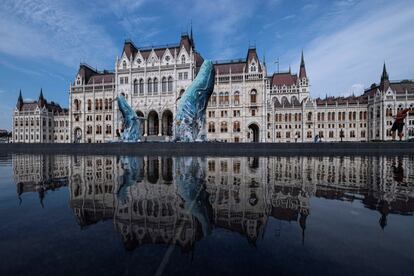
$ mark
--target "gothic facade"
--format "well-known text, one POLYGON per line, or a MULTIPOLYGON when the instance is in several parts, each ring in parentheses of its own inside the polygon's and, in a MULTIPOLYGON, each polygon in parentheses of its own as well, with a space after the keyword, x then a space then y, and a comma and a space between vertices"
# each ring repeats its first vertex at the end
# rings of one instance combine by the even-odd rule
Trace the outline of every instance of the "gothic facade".
POLYGON ((22 143, 69 143, 69 113, 67 109, 63 108, 58 104, 53 101, 49 102, 44 98, 42 89, 41 90, 37 101, 24 101, 22 95, 21 90, 18 98, 16 106, 13 113, 13 142, 22 143))
MULTIPOLYGON (((268 74, 265 61, 261 61, 254 46, 247 49, 246 58, 214 62, 216 74, 214 91, 208 103, 206 118, 206 128, 207 138, 211 141, 238 142, 313 142, 316 136, 322 137, 324 141, 358 141, 391 140, 390 131, 395 114, 403 109, 414 107, 414 84, 411 80, 395 81, 390 80, 385 63, 379 84, 374 84, 360 96, 315 98, 311 97, 310 82, 306 69, 303 53, 297 74, 290 71, 268 74)), ((173 121, 178 103, 182 94, 195 77, 204 59, 196 49, 193 35, 182 34, 178 43, 154 47, 138 47, 130 40, 125 41, 122 53, 116 60, 113 71, 100 71, 82 63, 74 80, 70 87, 69 112, 40 100, 35 103, 25 103, 19 98, 14 115, 14 142, 64 142, 103 143, 117 140, 117 131, 123 129, 115 98, 122 93, 142 121, 143 140, 154 141, 165 141, 171 139, 173 121), (28 120, 34 116, 34 111, 39 121, 46 120, 46 126, 36 125, 32 127, 20 122, 21 118, 30 113, 28 120)), ((414 139, 414 109, 409 112, 406 122, 403 139, 414 139)))

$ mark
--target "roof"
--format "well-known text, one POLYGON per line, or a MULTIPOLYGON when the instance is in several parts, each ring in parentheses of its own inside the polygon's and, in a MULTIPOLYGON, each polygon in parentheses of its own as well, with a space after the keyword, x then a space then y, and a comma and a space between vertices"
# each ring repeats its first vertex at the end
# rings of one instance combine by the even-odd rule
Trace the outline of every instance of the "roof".
MULTIPOLYGON (((258 72, 261 72, 262 70, 261 65, 259 59, 257 55, 257 52, 255 47, 250 47, 252 48, 249 48, 247 53, 246 62, 249 63, 254 59, 257 61, 258 68, 258 72)), ((247 73, 248 68, 246 66, 245 70, 247 73)))
POLYGON ((283 86, 283 85, 287 86, 291 86, 296 84, 297 82, 297 75, 294 75, 289 72, 283 72, 281 73, 274 73, 272 77, 271 78, 271 82, 272 86, 283 86))
MULTIPOLYGON (((390 84, 390 88, 397 94, 405 94, 407 90, 408 94, 414 94, 414 82, 411 80, 403 80, 401 81, 391 81, 390 84)), ((374 96, 378 89, 382 89, 380 84, 375 84, 375 83, 371 85, 371 87, 365 90, 363 95, 367 97, 369 96, 372 97, 374 96)))
POLYGON ((172 50, 176 49, 178 53, 183 45, 188 53, 192 48, 194 51, 194 44, 192 40, 187 33, 181 35, 180 42, 175 44, 170 44, 155 46, 136 47, 132 40, 125 40, 123 50, 123 52, 130 60, 135 58, 138 52, 140 53, 145 60, 149 57, 150 53, 154 50, 154 51, 158 58, 162 57, 167 49, 172 50))
POLYGON ((230 69, 232 74, 236 74, 243 73, 245 68, 246 62, 242 60, 230 60, 226 61, 215 61, 214 63, 214 67, 216 71, 217 74, 230 74, 230 69))
POLYGON ((78 73, 84 81, 84 83, 88 84, 97 83, 112 83, 116 80, 115 79, 114 73, 111 72, 107 70, 99 71, 93 68, 87 64, 85 63, 81 63, 79 68, 78 73))

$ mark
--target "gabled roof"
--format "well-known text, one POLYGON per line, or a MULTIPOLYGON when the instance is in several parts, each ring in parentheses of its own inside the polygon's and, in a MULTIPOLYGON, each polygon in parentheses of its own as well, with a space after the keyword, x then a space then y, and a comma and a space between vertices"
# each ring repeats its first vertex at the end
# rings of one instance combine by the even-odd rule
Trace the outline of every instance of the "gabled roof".
MULTIPOLYGON (((250 47, 248 50, 246 59, 246 63, 249 64, 254 58, 257 61, 258 71, 259 72, 263 71, 262 70, 259 58, 258 59, 256 48, 254 47, 250 47)), ((246 65, 245 72, 249 71, 246 65)))

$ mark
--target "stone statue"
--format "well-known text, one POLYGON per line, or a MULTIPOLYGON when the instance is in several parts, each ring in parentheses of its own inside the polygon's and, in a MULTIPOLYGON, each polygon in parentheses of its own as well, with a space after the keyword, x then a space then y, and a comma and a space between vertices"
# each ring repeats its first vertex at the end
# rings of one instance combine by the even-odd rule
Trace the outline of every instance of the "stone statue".
POLYGON ((118 108, 122 114, 123 126, 123 131, 121 134, 120 140, 123 142, 136 142, 140 141, 141 135, 140 121, 137 115, 134 111, 129 105, 126 101, 125 97, 122 95, 116 97, 118 104, 118 108))
POLYGON ((205 125, 206 111, 207 105, 214 88, 215 74, 214 66, 212 62, 206 59, 202 65, 198 74, 190 86, 186 90, 182 96, 179 103, 176 114, 173 127, 174 133, 173 141, 191 142, 200 141, 206 141, 205 125))

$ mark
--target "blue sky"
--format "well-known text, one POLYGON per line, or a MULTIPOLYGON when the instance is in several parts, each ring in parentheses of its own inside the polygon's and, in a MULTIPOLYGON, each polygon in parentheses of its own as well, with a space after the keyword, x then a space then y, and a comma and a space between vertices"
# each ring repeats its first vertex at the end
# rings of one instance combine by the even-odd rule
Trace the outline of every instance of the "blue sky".
POLYGON ((245 57, 248 45, 256 45, 260 58, 265 55, 269 73, 276 70, 275 59, 280 58, 280 70, 287 70, 290 64, 295 73, 298 69, 300 54, 303 49, 313 97, 329 95, 348 95, 379 80, 383 62, 386 61, 391 79, 414 79, 413 57, 414 33, 414 5, 412 1, 359 0, 344 0, 320 1, 300 0, 295 1, 283 0, 224 0, 172 1, 150 0, 103 0, 97 1, 75 0, 2 0, 0 11, 0 128, 11 129, 11 116, 20 88, 25 99, 37 99, 41 86, 46 98, 67 107, 69 83, 73 80, 80 62, 85 62, 99 69, 113 69, 116 57, 121 55, 124 40, 129 37, 139 46, 144 46, 179 42, 180 33, 187 31, 192 21, 196 47, 206 59, 228 59, 245 57))

